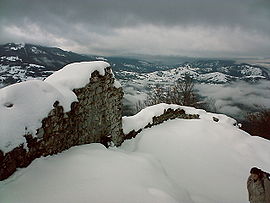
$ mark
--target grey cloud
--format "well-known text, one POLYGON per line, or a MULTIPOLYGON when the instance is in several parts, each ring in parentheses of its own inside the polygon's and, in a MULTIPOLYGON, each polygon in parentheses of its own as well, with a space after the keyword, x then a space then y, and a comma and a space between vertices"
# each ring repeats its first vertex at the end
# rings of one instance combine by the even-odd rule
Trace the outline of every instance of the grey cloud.
MULTIPOLYGON (((180 55, 187 54, 192 55, 212 55, 212 51, 215 55, 235 55, 232 51, 217 50, 215 47, 211 49, 211 42, 208 50, 201 49, 195 50, 201 42, 188 39, 189 46, 182 46, 183 42, 178 45, 184 49, 195 46, 193 50, 185 52, 178 50, 174 47, 169 47, 167 43, 162 43, 162 40, 167 37, 171 37, 171 30, 188 29, 199 26, 201 30, 208 30, 208 39, 212 34, 214 39, 216 34, 213 30, 224 29, 229 30, 221 36, 217 35, 216 40, 221 41, 233 41, 233 44, 237 44, 239 39, 239 48, 248 43, 252 44, 250 49, 245 46, 240 51, 242 55, 251 55, 256 53, 258 55, 265 55, 270 52, 268 42, 270 39, 270 8, 268 0, 197 0, 111 0, 48 0, 44 1, 32 0, 1 0, 0 11, 0 43, 4 43, 10 41, 25 41, 60 46, 64 48, 72 48, 76 47, 80 51, 96 51, 101 50, 101 53, 105 53, 102 40, 111 40, 113 46, 107 49, 115 50, 119 53, 128 51, 133 44, 131 39, 123 33, 128 29, 132 29, 135 31, 129 33, 139 42, 148 36, 150 42, 152 38, 147 30, 143 29, 147 26, 153 28, 151 31, 168 30, 169 35, 164 34, 154 33, 155 44, 163 47, 163 51, 159 51, 160 54, 171 54, 175 50, 175 55, 180 55), (242 33, 248 33, 250 36, 255 35, 254 39, 243 40, 237 36, 229 36, 235 30, 241 30, 242 33), (253 50, 254 46, 261 46, 262 43, 256 43, 257 38, 265 38, 267 44, 260 49, 253 50), (122 41, 126 41, 126 45, 114 45, 122 41), (140 30, 142 34, 136 36, 136 29, 140 30), (11 28, 15 28, 13 33, 11 28), (194 54, 194 50, 199 53, 194 54)), ((151 54, 151 50, 159 50, 159 47, 149 46, 139 52, 143 54, 146 52, 151 54)), ((170 45, 177 39, 177 34, 171 40, 170 45)), ((222 43, 215 46, 222 46, 222 43)), ((206 44, 210 41, 206 39, 206 44)), ((108 52, 108 54, 113 53, 117 52, 108 52)), ((199 38, 200 36, 192 35, 199 38)), ((203 37, 200 41, 204 41, 203 37)))
POLYGON ((205 1, 197 0, 166 0, 168 1, 160 0, 87 0, 57 0, 59 1, 51 0, 44 1, 30 0, 21 0, 17 1, 11 0, 5 0, 1 3, 5 6, 2 9, 4 17, 18 20, 18 18, 29 18, 35 21, 40 21, 50 23, 57 20, 58 18, 63 19, 69 22, 80 23, 102 24, 116 26, 128 26, 136 23, 148 23, 169 25, 188 24, 199 24, 204 23, 207 25, 211 24, 238 25, 250 25, 255 26, 254 22, 266 22, 269 11, 269 7, 267 1, 257 0, 258 1, 250 0, 203 0, 205 1))
POLYGON ((231 84, 223 85, 201 85, 197 87, 201 95, 205 96, 209 98, 213 98, 212 107, 219 111, 219 112, 234 116, 238 118, 242 118, 245 113, 253 111, 261 107, 270 108, 270 81, 263 81, 253 84, 242 82, 236 82, 231 84))

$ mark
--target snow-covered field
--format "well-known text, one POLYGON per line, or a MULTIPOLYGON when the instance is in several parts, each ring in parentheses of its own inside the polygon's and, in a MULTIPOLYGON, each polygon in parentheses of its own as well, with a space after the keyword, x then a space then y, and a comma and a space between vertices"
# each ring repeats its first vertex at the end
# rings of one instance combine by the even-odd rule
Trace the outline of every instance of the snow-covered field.
MULTIPOLYGON (((246 181, 251 167, 258 166, 265 170, 270 170, 270 142, 258 137, 253 137, 232 125, 232 119, 222 115, 219 116, 219 123, 209 119, 211 114, 198 110, 201 119, 186 120, 182 119, 175 119, 142 131, 136 138, 124 142, 121 147, 107 149, 99 144, 92 144, 74 147, 60 154, 41 158, 36 160, 27 168, 21 169, 5 181, 0 182, 0 202, 7 203, 111 203, 172 203, 176 202, 183 203, 248 203, 246 185, 246 181)), ((129 128, 141 117, 133 117, 133 119, 126 119, 124 126, 129 128)))

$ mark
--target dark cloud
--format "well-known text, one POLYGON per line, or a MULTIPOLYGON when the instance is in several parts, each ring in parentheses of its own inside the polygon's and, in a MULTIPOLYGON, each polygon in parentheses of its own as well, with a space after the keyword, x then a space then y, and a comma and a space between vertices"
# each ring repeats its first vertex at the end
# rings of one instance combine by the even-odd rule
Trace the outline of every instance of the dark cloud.
POLYGON ((170 54, 176 52, 175 55, 183 55, 187 54, 196 55, 203 53, 205 55, 212 55, 211 51, 216 55, 235 55, 232 50, 236 50, 239 55, 267 55, 269 53, 270 37, 270 9, 269 0, 187 0, 109 0, 48 0, 44 1, 32 0, 1 0, 0 4, 0 42, 15 41, 26 41, 52 45, 57 45, 81 51, 89 51, 106 50, 104 43, 109 44, 108 49, 117 50, 119 53, 125 51, 132 52, 133 41, 128 34, 135 38, 136 43, 146 47, 141 50, 135 46, 133 52, 147 53, 151 55, 151 50, 157 50, 161 54, 170 54), (189 40, 190 47, 181 43, 176 46, 170 46, 173 42, 181 40, 180 36, 185 38, 182 40, 189 40), (197 39, 189 39, 190 29, 198 33, 191 36, 197 39), (199 48, 201 44, 211 44, 208 49, 199 48), (140 40, 144 41, 151 40, 150 45, 140 43, 140 40), (165 40, 167 43, 161 41, 166 37, 170 37, 172 41, 165 40), (211 37, 218 42, 212 49, 213 43, 211 37), (224 42, 231 48, 225 47, 215 48, 219 46, 224 46, 224 42), (157 42, 152 40, 149 33, 151 33, 157 42), (245 43, 250 43, 251 48, 246 47, 245 43), (264 45, 260 48, 254 49, 254 47, 264 45), (126 45, 122 44, 121 41, 125 41, 126 45), (182 46, 182 50, 176 47, 182 46), (244 39, 241 39, 242 32, 244 39), (182 51, 188 48, 187 52, 182 51), (178 37, 176 32, 180 32, 178 37), (239 45, 237 49, 235 43, 239 45), (202 42, 205 38, 206 43, 202 42), (139 31, 140 35, 136 32, 139 31))
MULTIPOLYGON (((182 0, 135 0, 79 0, 49 0, 45 1, 29 0, 4 0, 2 10, 4 10, 3 14, 9 18, 17 20, 20 18, 30 18, 30 20, 51 23, 60 19, 73 23, 81 23, 100 24, 108 26, 131 26, 137 23, 148 23, 168 25, 189 24, 199 24, 214 25, 218 24, 225 25, 247 25, 256 26, 255 22, 267 22, 267 15, 269 15, 268 1, 240 0, 190 0, 186 1, 182 0)), ((269 27, 265 25, 263 27, 269 27)))

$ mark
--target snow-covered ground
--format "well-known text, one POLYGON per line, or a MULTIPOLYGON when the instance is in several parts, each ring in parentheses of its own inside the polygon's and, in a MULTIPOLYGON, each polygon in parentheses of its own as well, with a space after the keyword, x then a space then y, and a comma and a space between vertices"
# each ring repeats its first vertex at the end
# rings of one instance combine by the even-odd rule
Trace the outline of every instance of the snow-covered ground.
MULTIPOLYGON (((246 185, 246 181, 251 167, 258 166, 265 170, 270 170, 270 142, 258 137, 253 137, 234 126, 234 120, 224 115, 210 114, 202 110, 184 107, 187 113, 198 113, 201 119, 186 120, 182 119, 171 120, 157 126, 143 130, 136 138, 124 142, 121 147, 107 149, 99 144, 92 144, 74 147, 60 154, 41 158, 36 160, 28 167, 20 170, 7 180, 0 182, 0 203, 84 203, 88 202, 103 203, 187 203, 248 203, 246 185), (212 116, 218 117, 220 122, 213 122, 212 116)), ((146 109, 140 113, 144 116, 159 114, 167 105, 162 105, 146 109)), ((136 116, 129 119, 125 118, 124 128, 135 128, 135 123, 140 121, 140 116, 136 116)), ((141 121, 141 126, 145 125, 141 121)))

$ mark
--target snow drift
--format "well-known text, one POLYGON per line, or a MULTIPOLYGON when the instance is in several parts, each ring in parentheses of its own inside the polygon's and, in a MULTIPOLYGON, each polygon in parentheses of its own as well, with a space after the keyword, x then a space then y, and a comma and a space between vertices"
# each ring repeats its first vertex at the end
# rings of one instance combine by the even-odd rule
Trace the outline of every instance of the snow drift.
MULTIPOLYGON (((178 119, 167 121, 157 126, 143 130, 134 139, 125 141, 120 148, 106 148, 99 144, 92 144, 74 147, 60 154, 35 160, 28 168, 22 169, 5 181, 0 182, 0 202, 17 203, 75 203, 95 202, 100 203, 118 203, 122 202, 129 203, 153 202, 170 203, 178 202, 183 203, 248 203, 246 185, 246 180, 249 174, 249 169, 255 165, 265 170, 270 170, 270 142, 258 137, 253 137, 234 126, 234 120, 224 115, 211 114, 202 110, 186 107, 181 107, 188 113, 194 113, 199 114, 201 119, 186 120, 178 119), (219 122, 213 121, 212 116, 219 118, 219 122)), ((147 117, 156 116, 166 108, 174 106, 162 104, 144 110, 140 113, 147 117)), ((141 121, 141 115, 130 118, 125 118, 124 127, 131 129, 139 128, 136 122, 141 121)))

